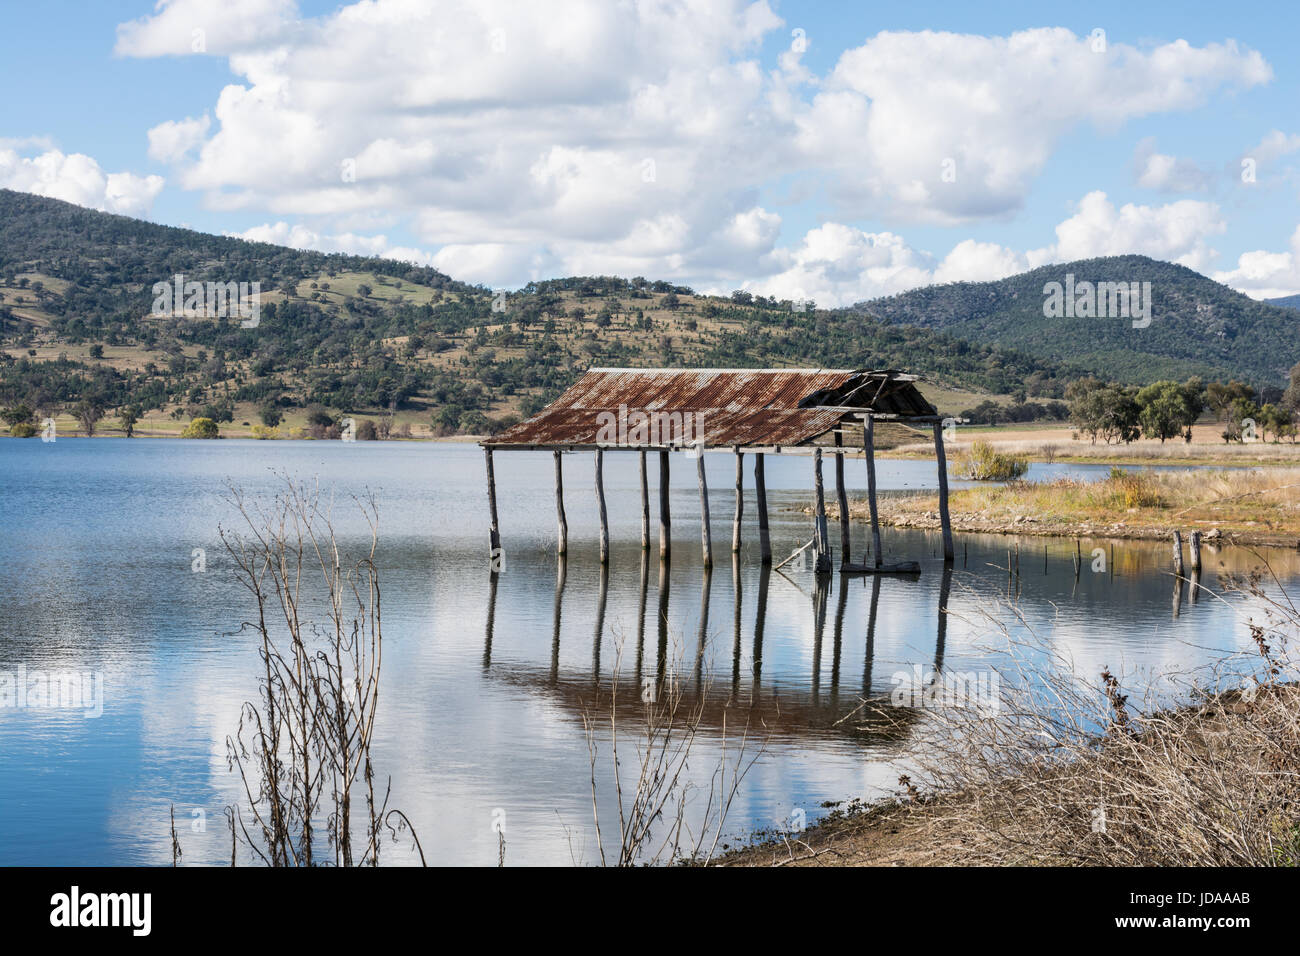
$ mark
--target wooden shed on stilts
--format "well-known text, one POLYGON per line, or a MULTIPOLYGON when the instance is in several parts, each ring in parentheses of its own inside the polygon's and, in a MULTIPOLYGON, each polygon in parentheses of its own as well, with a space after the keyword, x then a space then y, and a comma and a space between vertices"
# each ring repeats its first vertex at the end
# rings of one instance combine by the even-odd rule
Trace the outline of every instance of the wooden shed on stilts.
POLYGON ((876 421, 931 426, 936 450, 944 560, 950 564, 954 558, 941 418, 916 387, 916 377, 897 370, 771 369, 634 369, 592 368, 556 400, 534 416, 481 443, 485 451, 493 569, 498 568, 502 545, 497 511, 493 456, 497 451, 548 450, 554 452, 559 553, 568 551, 561 457, 566 450, 595 452, 594 482, 600 522, 600 559, 609 564, 609 532, 603 480, 604 453, 629 450, 640 453, 642 549, 651 549, 646 454, 657 452, 659 468, 659 553, 665 561, 671 554, 671 526, 668 496, 671 451, 682 451, 695 460, 701 508, 701 546, 705 568, 712 566, 714 556, 703 454, 733 454, 736 462, 732 552, 741 551, 744 454, 753 454, 758 534, 762 564, 772 564, 763 457, 769 454, 811 455, 814 468, 814 568, 821 575, 832 571, 832 549, 828 532, 822 471, 823 456, 834 454, 839 526, 841 573, 919 572, 918 562, 882 563, 874 456, 874 428, 876 421), (860 440, 865 456, 873 561, 854 563, 851 558, 844 455, 860 440))

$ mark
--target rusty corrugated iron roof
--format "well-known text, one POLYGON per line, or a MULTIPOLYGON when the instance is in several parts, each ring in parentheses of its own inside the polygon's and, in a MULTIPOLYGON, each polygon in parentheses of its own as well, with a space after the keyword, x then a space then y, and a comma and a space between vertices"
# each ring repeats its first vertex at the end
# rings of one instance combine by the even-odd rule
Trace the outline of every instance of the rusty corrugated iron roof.
POLYGON ((932 417, 937 413, 914 386, 915 377, 894 370, 778 369, 762 370, 593 368, 537 415, 483 442, 492 447, 607 446, 659 448, 695 444, 711 447, 798 445, 821 435, 846 418, 863 411, 907 417, 932 417))

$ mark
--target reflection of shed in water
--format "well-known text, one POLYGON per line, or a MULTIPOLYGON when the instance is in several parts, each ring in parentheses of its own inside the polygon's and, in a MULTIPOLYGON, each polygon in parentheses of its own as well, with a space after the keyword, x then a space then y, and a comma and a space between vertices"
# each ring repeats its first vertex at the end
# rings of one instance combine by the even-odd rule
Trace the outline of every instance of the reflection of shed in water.
MULTIPOLYGON (((762 674, 767 596, 772 570, 762 567, 750 645, 750 667, 742 674, 744 634, 738 557, 733 559, 734 588, 731 671, 705 672, 712 570, 702 569, 699 620, 694 647, 680 647, 681 655, 673 653, 668 626, 669 581, 667 563, 660 562, 655 620, 648 632, 649 560, 643 554, 635 644, 621 650, 616 687, 612 664, 601 666, 609 567, 602 565, 592 639, 591 669, 562 671, 560 663, 561 622, 568 561, 560 557, 555 588, 550 668, 522 662, 493 662, 492 649, 497 583, 494 575, 490 586, 483 663, 485 673, 494 679, 545 696, 576 715, 609 713, 611 694, 616 693, 618 723, 645 725, 644 697, 662 698, 672 680, 681 694, 681 715, 700 711, 700 729, 735 737, 748 725, 750 735, 789 739, 839 732, 876 743, 902 743, 920 715, 919 709, 889 706, 890 687, 873 678, 874 643, 882 578, 874 576, 865 634, 865 665, 862 675, 844 673, 841 668, 848 580, 840 578, 831 630, 829 668, 822 663, 831 587, 830 579, 819 576, 812 597, 814 624, 813 669, 808 687, 764 688, 762 674)), ((934 670, 942 672, 952 568, 945 568, 941 582, 934 670)))
POLYGON ((814 457, 815 499, 815 568, 820 575, 831 571, 831 550, 825 512, 821 464, 824 446, 835 458, 841 546, 841 573, 919 572, 916 562, 884 567, 881 561, 874 461, 874 421, 932 425, 935 443, 945 561, 954 560, 948 512, 946 466, 940 417, 915 385, 916 377, 893 369, 631 369, 593 368, 538 414, 484 441, 490 515, 490 545, 494 570, 500 565, 501 548, 493 466, 494 450, 546 449, 554 452, 559 554, 567 551, 567 522, 564 510, 562 452, 579 450, 595 452, 595 488, 600 521, 600 558, 603 565, 609 561, 609 532, 603 484, 603 456, 606 450, 633 450, 640 453, 641 541, 643 552, 651 549, 646 451, 655 450, 659 457, 659 539, 661 560, 670 555, 669 473, 670 451, 682 449, 695 458, 700 497, 703 564, 712 566, 712 542, 703 453, 728 452, 735 454, 735 510, 731 552, 740 552, 744 452, 753 452, 759 539, 763 565, 771 562, 763 462, 765 453, 810 454, 814 457), (843 456, 860 438, 866 461, 874 559, 870 564, 852 562, 843 456))

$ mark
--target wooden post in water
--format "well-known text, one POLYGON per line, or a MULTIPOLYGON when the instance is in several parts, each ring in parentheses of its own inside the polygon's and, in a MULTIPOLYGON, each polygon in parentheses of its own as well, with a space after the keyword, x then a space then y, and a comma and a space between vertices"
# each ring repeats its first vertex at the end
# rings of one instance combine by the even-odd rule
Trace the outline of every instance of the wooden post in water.
MULTIPOLYGON (((845 486, 845 471, 844 456, 842 452, 837 450, 835 457, 835 465, 837 488, 837 503, 839 511, 840 538, 841 548, 841 570, 850 563, 851 544, 847 494, 845 486)), ((843 445, 842 432, 837 428, 834 434, 835 445, 839 448, 843 445)))
POLYGON ((671 546, 670 535, 669 484, 670 475, 668 451, 662 449, 659 453, 659 548, 661 561, 669 559, 671 546))
POLYGON ((741 546, 741 534, 743 510, 743 454, 737 445, 735 452, 735 510, 733 524, 732 549, 733 554, 739 553, 741 546))
POLYGON ((954 549, 948 503, 948 482, 946 468, 946 455, 943 443, 942 423, 934 422, 933 429, 937 460, 939 491, 939 506, 944 548, 944 559, 947 564, 954 561, 954 549))
POLYGON ((567 558, 561 554, 557 562, 557 575, 555 587, 553 607, 553 632, 550 680, 552 686, 558 682, 562 600, 567 574, 567 558))
POLYGON ((764 454, 756 452, 754 469, 760 545, 761 565, 770 566, 772 562, 772 556, 770 540, 764 469, 764 454))
POLYGON ((1199 531, 1192 531, 1190 534, 1189 546, 1190 558, 1190 569, 1194 575, 1199 574, 1202 567, 1200 546, 1201 548, 1201 536, 1199 531))
POLYGON ((488 602, 485 633, 485 641, 482 665, 484 669, 490 668, 492 648, 494 637, 494 628, 495 612, 498 584, 498 574, 494 571, 490 576, 488 602))
POLYGON ((712 566, 711 529, 707 485, 705 471, 703 448, 699 448, 696 455, 697 465, 697 475, 700 497, 701 519, 701 537, 704 567, 709 570, 712 566))
POLYGON ((1173 532, 1173 561, 1174 573, 1178 578, 1182 578, 1184 574, 1184 566, 1182 550, 1182 543, 1181 532, 1176 529, 1173 532))
POLYGON ((490 526, 489 530, 490 544, 490 557, 491 565, 494 575, 499 567, 500 540, 493 461, 493 452, 491 448, 485 448, 486 473, 490 514, 490 526))
POLYGON ((558 529, 558 555, 563 556, 567 554, 567 534, 568 530, 563 496, 562 455, 560 450, 554 450, 555 487, 558 529))
POLYGON ((742 588, 739 553, 733 553, 732 560, 733 590, 733 657, 732 690, 733 699, 739 699, 740 666, 742 651, 742 588))
POLYGON ((869 413, 864 420, 864 450, 866 461, 868 481, 868 492, 874 565, 879 568, 882 564, 880 530, 877 503, 876 476, 874 458, 874 419, 869 413))
POLYGON ((607 565, 609 558, 609 537, 607 512, 603 484, 603 448, 597 448, 595 462, 595 486, 597 495, 600 525, 600 564, 607 565))
POLYGON ((822 451, 819 446, 814 452, 815 488, 815 565, 814 570, 816 574, 824 574, 830 571, 830 562, 827 526, 822 468, 822 451))
POLYGON ((649 527, 649 511, 647 465, 647 453, 643 448, 639 453, 639 472, 641 499, 641 546, 643 551, 649 550, 650 546, 649 527))

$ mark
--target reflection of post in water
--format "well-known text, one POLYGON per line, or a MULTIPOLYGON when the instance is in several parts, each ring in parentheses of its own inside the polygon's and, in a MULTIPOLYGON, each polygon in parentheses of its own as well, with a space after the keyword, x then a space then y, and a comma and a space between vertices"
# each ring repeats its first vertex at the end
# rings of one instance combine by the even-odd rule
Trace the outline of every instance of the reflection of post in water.
POLYGON ((562 598, 567 576, 567 559, 564 554, 560 554, 558 559, 553 608, 553 635, 550 680, 553 686, 558 680, 562 598))
POLYGON ((593 684, 598 684, 600 676, 600 658, 609 579, 609 564, 605 561, 600 567, 599 587, 597 603, 593 647, 593 659, 592 670, 593 684))
POLYGON ((935 668, 936 680, 942 669, 945 647, 948 612, 947 607, 949 599, 953 573, 951 566, 945 565, 942 575, 938 606, 938 617, 935 668))
POLYGON ((1078 539, 1075 540, 1076 548, 1073 560, 1073 581, 1071 595, 1073 600, 1077 594, 1080 578, 1082 561, 1081 552, 1081 545, 1078 539))
POLYGON ((494 627, 495 608, 499 575, 494 573, 490 575, 488 605, 486 623, 486 632, 483 665, 485 669, 490 667, 494 627))
POLYGON ((872 669, 874 654, 874 641, 881 582, 881 575, 874 575, 872 579, 872 591, 871 595, 867 629, 862 696, 867 699, 871 695, 872 669))
POLYGON ((763 646, 763 639, 769 582, 771 574, 771 565, 765 563, 760 566, 759 586, 756 607, 756 618, 754 632, 753 655, 753 690, 756 692, 760 683, 763 646))
POLYGON ((1199 569, 1193 568, 1189 581, 1189 592, 1191 603, 1195 605, 1198 601, 1200 586, 1200 575, 1201 573, 1199 569))
POLYGON ((669 560, 661 560, 659 566, 658 599, 658 623, 657 670, 656 679, 657 687, 661 690, 666 676, 668 644, 668 616, 670 565, 669 560))
POLYGON ((831 682, 831 689, 832 701, 837 695, 842 644, 843 626, 847 602, 848 578, 842 575, 839 580, 839 589, 833 636, 833 652, 831 682))
POLYGON ((732 691, 733 698, 738 694, 740 677, 742 625, 741 615, 742 609, 742 584, 740 574, 740 554, 733 552, 732 560, 733 586, 734 597, 733 602, 733 658, 732 691))
POLYGON ((815 703, 819 697, 820 669, 825 619, 829 593, 830 577, 825 575, 816 575, 814 583, 813 606, 815 627, 811 687, 813 699, 815 703))
POLYGON ((648 590, 649 551, 648 545, 642 550, 640 568, 640 579, 635 666, 635 684, 638 688, 642 686, 641 682, 644 652, 645 624, 648 590))
POLYGON ((1172 604, 1172 616, 1175 620, 1180 616, 1183 592, 1183 577, 1175 574, 1172 604))
POLYGON ((702 685, 702 669, 707 638, 709 607, 711 588, 712 566, 705 564, 703 571, 700 600, 699 623, 697 638, 697 652, 695 664, 695 678, 698 691, 702 685))
POLYGON ((1018 601, 1021 593, 1020 553, 1020 544, 1017 540, 1015 547, 1015 558, 1014 562, 1015 576, 1015 595, 1018 601))

